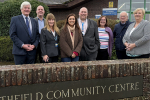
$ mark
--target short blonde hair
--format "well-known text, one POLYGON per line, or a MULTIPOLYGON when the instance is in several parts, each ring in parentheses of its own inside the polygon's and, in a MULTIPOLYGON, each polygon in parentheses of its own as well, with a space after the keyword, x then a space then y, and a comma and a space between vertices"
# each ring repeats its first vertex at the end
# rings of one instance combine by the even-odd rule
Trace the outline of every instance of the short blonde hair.
POLYGON ((137 11, 141 10, 144 16, 145 14, 145 10, 142 8, 136 8, 138 9, 134 10, 133 14, 137 13, 137 11))

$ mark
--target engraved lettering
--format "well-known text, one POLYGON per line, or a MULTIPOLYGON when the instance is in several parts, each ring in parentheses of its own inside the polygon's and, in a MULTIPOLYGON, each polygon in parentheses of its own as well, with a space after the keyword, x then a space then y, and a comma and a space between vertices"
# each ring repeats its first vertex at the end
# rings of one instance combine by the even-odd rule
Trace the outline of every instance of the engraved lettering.
POLYGON ((103 94, 106 87, 105 85, 105 87, 101 86, 102 90, 103 88, 103 94))
POLYGON ((18 97, 16 97, 21 95, 15 95, 15 100, 18 100, 18 97))
POLYGON ((85 95, 85 87, 83 90, 84 92, 82 94, 82 88, 80 88, 80 95, 83 96, 85 95))
POLYGON ((43 96, 44 95, 40 92, 37 92, 36 95, 36 100, 41 100, 42 100, 43 96), (39 99, 38 98, 39 94, 41 98, 39 99))
POLYGON ((91 86, 89 91, 88 87, 86 87, 86 95, 88 95, 88 93, 91 94, 91 86))
POLYGON ((59 99, 61 96, 61 91, 57 90, 54 92, 54 98, 59 99), (57 97, 56 98, 56 93, 59 92, 59 96, 57 97))
POLYGON ((77 88, 76 94, 72 88, 72 97, 75 96, 79 96, 79 88, 77 88))
POLYGON ((116 84, 115 87, 116 87, 115 92, 119 92, 118 89, 118 85, 120 84, 116 84))
POLYGON ((50 92, 53 93, 53 91, 49 91, 46 95, 47 99, 52 100, 50 99, 54 99, 52 98, 54 97, 50 98, 49 97, 50 92))
POLYGON ((66 96, 67 98, 67 94, 69 98, 69 90, 68 88, 66 95, 63 89, 62 92, 62 99, 64 95, 65 98, 66 96))
POLYGON ((97 87, 97 94, 99 94, 98 88, 101 86, 95 86, 96 89, 97 87))
POLYGON ((110 88, 115 85, 110 85, 109 88, 109 92, 113 93, 115 91, 110 91, 112 90, 110 88))

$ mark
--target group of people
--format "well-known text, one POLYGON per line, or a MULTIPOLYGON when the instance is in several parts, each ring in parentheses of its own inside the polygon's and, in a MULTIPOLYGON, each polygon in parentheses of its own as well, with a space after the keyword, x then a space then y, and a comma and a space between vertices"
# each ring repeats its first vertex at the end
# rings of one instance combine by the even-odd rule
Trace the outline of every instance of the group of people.
POLYGON ((150 27, 150 22, 143 20, 143 17, 145 13, 144 9, 140 8, 136 9, 134 12, 136 22, 132 23, 128 20, 128 15, 125 11, 120 13, 120 23, 116 24, 113 32, 108 25, 108 21, 106 16, 102 16, 99 18, 97 23, 92 20, 87 18, 88 14, 88 11, 86 7, 82 7, 79 11, 79 18, 77 18, 75 14, 70 14, 67 16, 65 24, 61 30, 57 27, 56 20, 55 16, 51 13, 47 14, 46 19, 44 17, 45 12, 43 6, 38 6, 36 12, 38 17, 33 18, 29 17, 31 10, 31 4, 25 0, 21 5, 20 10, 21 8, 22 15, 17 15, 19 16, 12 17, 10 27, 9 33, 11 38, 13 42, 13 49, 12 54, 13 52, 15 64, 31 64, 35 63, 38 55, 41 63, 44 62, 58 62, 59 55, 61 58, 61 62, 83 61, 104 60, 108 60, 112 55, 112 50, 115 37, 115 42, 116 52, 118 59, 139 58, 148 58, 150 51, 150 27))

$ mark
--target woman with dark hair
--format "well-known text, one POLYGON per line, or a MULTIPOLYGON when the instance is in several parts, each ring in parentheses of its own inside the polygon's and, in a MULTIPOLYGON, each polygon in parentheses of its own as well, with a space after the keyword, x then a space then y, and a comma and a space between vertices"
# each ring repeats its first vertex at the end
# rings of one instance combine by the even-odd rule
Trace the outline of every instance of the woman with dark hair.
POLYGON ((64 27, 61 31, 60 36, 60 44, 61 58, 62 62, 66 62, 79 61, 79 56, 82 46, 83 42, 82 35, 80 28, 78 24, 77 18, 76 18, 75 14, 69 14, 67 17, 64 27))
POLYGON ((108 27, 108 21, 106 17, 107 16, 101 16, 98 20, 97 25, 98 23, 98 32, 100 44, 100 48, 98 50, 97 60, 108 60, 109 57, 110 59, 112 55, 113 41, 113 34, 111 28, 108 27))
POLYGON ((45 27, 41 30, 40 41, 41 49, 43 60, 43 62, 58 62, 59 51, 58 47, 59 37, 59 28, 57 26, 55 16, 51 13, 49 13, 46 17, 46 23, 45 27))

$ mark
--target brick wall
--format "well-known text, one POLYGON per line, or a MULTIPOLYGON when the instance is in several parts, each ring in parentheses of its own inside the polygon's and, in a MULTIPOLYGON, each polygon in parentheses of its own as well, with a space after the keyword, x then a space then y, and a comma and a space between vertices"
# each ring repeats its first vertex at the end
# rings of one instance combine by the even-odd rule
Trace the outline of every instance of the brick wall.
MULTIPOLYGON (((0 66, 0 88, 2 87, 17 86, 30 84, 45 83, 53 82, 72 81, 82 80, 93 79, 110 78, 121 77, 132 76, 143 75, 143 95, 145 99, 146 100, 150 100, 150 86, 149 88, 150 82, 150 60, 148 59, 136 59, 134 60, 112 60, 98 61, 80 62, 56 63, 42 64, 22 65, 14 65, 0 66)), ((135 97, 134 100, 144 100, 139 98, 141 97, 135 97)))
MULTIPOLYGON (((66 19, 67 15, 71 13, 75 13, 78 18, 78 14, 81 7, 87 7, 88 9, 88 17, 91 18, 95 18, 96 13, 97 14, 101 14, 102 16, 102 8, 108 8, 108 3, 109 1, 113 1, 114 3, 114 8, 117 8, 118 4, 118 0, 92 0, 88 2, 80 5, 74 8, 64 9, 51 9, 50 7, 50 12, 54 14, 57 20, 58 22, 58 20, 62 20, 66 19)), ((108 16, 108 18, 115 19, 117 19, 117 16, 108 16)))

